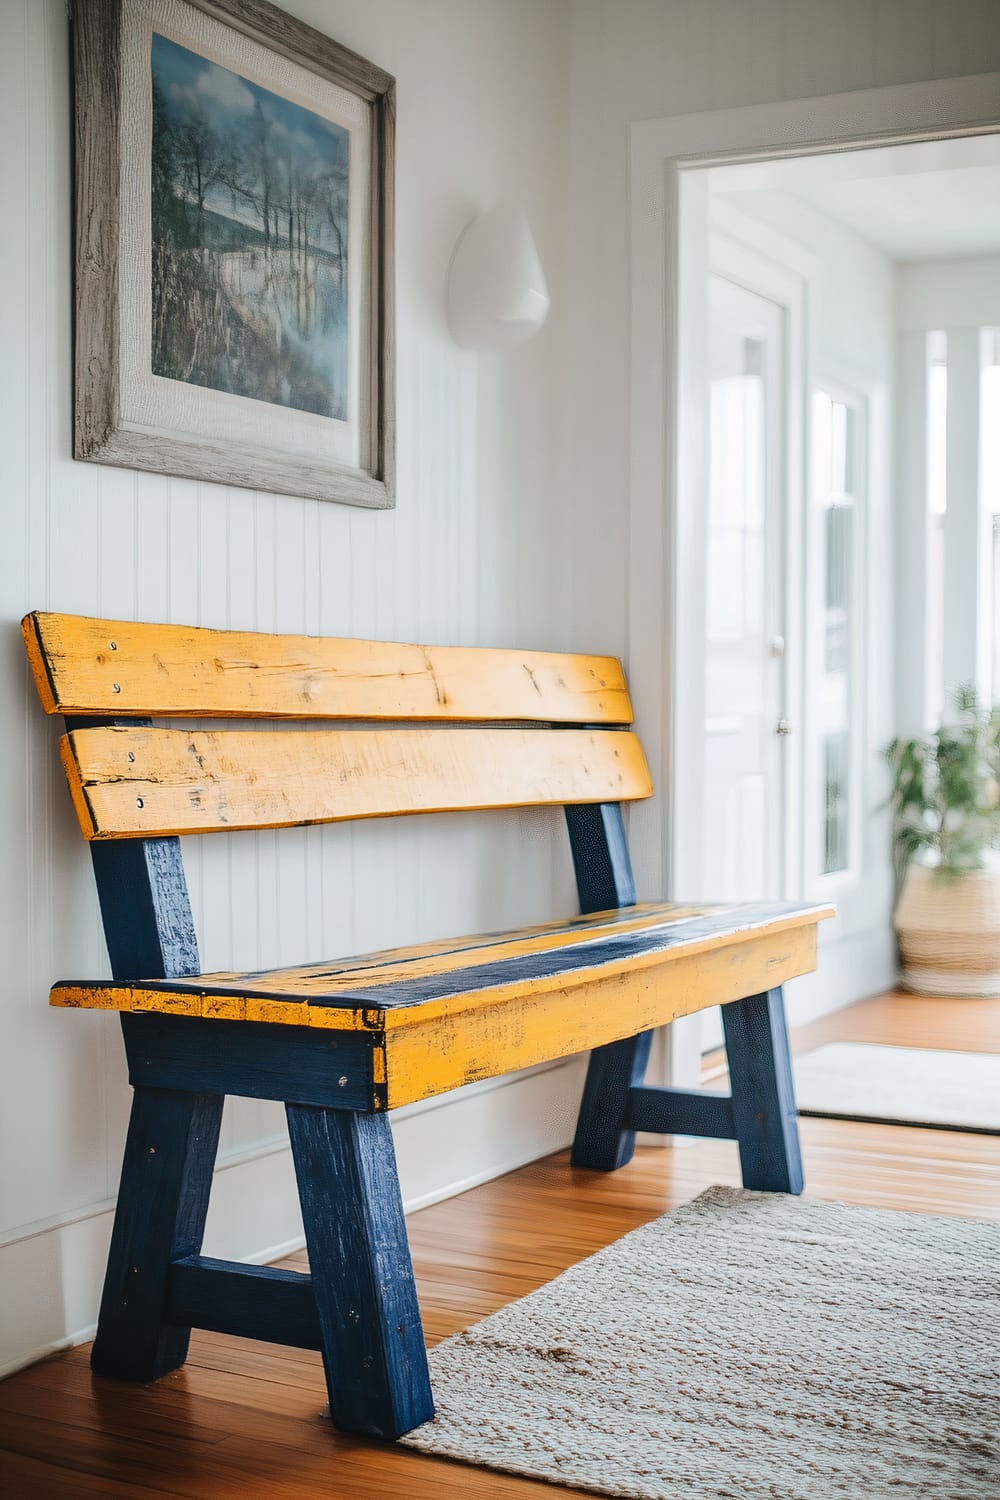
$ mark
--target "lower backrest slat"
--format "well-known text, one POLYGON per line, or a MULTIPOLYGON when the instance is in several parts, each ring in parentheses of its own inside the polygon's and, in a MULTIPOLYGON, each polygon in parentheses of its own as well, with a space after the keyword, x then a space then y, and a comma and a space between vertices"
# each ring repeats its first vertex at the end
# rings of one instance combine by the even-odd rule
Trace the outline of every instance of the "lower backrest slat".
POLYGON ((132 726, 75 729, 60 742, 63 762, 84 835, 89 839, 113 839, 290 826, 413 813, 627 801, 651 796, 653 788, 639 739, 629 731, 525 728, 424 729, 196 731, 132 726))

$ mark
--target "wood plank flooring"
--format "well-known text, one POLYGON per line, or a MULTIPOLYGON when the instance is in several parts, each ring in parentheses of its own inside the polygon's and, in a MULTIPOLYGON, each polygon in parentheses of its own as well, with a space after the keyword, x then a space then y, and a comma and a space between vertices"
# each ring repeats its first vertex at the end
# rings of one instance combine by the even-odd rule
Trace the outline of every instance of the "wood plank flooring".
MULTIPOLYGON (((103 1496, 245 1497, 249 1500, 382 1500, 387 1494, 402 1500, 539 1500, 573 1492, 338 1436, 323 1416, 324 1388, 318 1354, 195 1332, 188 1365, 150 1387, 126 1386, 91 1376, 84 1347, 30 1368, 0 1384, 0 1491, 16 1500, 103 1496)), ((727 1142, 703 1141, 640 1149, 633 1163, 615 1175, 574 1171, 564 1152, 410 1216, 409 1227, 427 1335, 434 1342, 550 1279, 569 1265, 712 1183, 739 1182, 736 1146, 727 1142)), ((809 1196, 1000 1221, 1000 1138, 805 1118, 801 1126, 809 1196)), ((833 1040, 864 1040, 1000 1051, 1000 1002, 947 1002, 891 995, 841 1011, 794 1037, 795 1050, 833 1040)))
POLYGON ((807 1051, 830 1042, 847 1041, 1000 1054, 1000 999, 940 998, 894 991, 855 1004, 796 1030, 792 1039, 795 1052, 807 1051))

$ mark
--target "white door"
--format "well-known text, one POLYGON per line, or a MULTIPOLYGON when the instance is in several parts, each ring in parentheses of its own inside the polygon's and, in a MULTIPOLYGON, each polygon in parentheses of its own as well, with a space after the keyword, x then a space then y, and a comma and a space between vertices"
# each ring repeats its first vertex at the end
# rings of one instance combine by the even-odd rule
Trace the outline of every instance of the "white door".
MULTIPOLYGON (((784 851, 785 811, 784 761, 790 728, 785 701, 786 563, 783 542, 785 534, 785 312, 776 302, 713 273, 709 280, 708 361, 708 481, 705 550, 704 721, 689 730, 702 736, 703 795, 701 881, 703 897, 717 901, 780 899, 785 889, 784 851)), ((721 1043, 720 1015, 715 1010, 704 1015, 702 1051, 721 1043)))

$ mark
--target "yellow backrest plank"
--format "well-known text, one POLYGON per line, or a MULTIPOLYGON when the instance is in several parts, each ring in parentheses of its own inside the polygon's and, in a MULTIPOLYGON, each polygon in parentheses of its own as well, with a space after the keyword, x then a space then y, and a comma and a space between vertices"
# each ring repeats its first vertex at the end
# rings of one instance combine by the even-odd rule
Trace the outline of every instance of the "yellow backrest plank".
POLYGON ((288 826, 411 813, 634 800, 653 794, 649 773, 637 736, 624 731, 520 728, 331 730, 327 731, 195 731, 127 726, 77 729, 59 741, 63 762, 84 835, 93 840, 288 826))
POLYGON ((25 644, 43 706, 50 713, 163 717, 234 717, 300 719, 522 720, 560 723, 630 724, 632 711, 620 662, 610 657, 463 647, 432 647, 361 640, 274 635, 35 613, 22 622, 25 644))

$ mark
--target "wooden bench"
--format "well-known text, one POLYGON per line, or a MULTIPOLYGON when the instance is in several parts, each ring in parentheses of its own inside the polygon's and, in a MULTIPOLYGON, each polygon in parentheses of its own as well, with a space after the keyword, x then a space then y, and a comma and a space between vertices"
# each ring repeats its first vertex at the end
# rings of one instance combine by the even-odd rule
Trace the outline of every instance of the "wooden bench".
POLYGON ((817 923, 830 909, 792 904, 705 908, 636 904, 621 805, 652 793, 620 665, 610 658, 263 635, 33 613, 22 623, 27 652, 45 711, 66 716, 61 756, 84 837, 90 841, 113 978, 55 984, 53 1005, 120 1010, 134 1098, 93 1362, 98 1373, 147 1382, 184 1363, 192 1326, 322 1350, 333 1421, 344 1430, 394 1438, 431 1417, 433 1406, 387 1111, 475 1080, 593 1048, 571 1157, 576 1166, 613 1170, 631 1158, 636 1130, 736 1138, 747 1187, 797 1193, 803 1182, 780 984, 814 967, 817 923), (311 824, 411 812, 564 805, 583 917, 267 973, 202 973, 178 835, 311 824), (225 1094, 285 1102, 311 1270, 310 1276, 204 1258, 200 1251, 225 1094), (722 1003, 732 1095, 642 1086, 652 1027, 722 1003), (358 720, 366 727, 200 729, 152 726, 151 719, 358 720))

